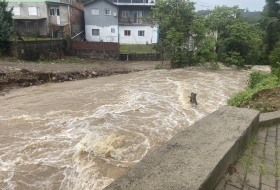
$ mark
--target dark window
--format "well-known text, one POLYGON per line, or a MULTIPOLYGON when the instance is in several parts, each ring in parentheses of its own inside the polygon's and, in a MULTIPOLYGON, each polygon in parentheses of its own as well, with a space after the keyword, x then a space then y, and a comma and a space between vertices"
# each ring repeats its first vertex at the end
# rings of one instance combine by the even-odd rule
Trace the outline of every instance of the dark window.
POLYGON ((105 15, 111 15, 111 10, 109 9, 105 9, 105 15))
POLYGON ((97 36, 99 35, 99 29, 92 29, 92 35, 97 36))
POLYGON ((144 30, 139 30, 138 32, 138 36, 144 36, 145 32, 144 30))
POLYGON ((55 9, 54 8, 50 8, 50 13, 51 17, 53 15, 55 15, 55 9))
POLYGON ((124 30, 124 36, 130 36, 131 35, 131 31, 129 30, 124 30))

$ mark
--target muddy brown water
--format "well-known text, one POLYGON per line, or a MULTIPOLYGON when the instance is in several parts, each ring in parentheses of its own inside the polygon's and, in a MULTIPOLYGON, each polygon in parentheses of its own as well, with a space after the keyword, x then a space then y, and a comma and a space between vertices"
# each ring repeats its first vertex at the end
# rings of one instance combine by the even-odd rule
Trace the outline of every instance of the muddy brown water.
POLYGON ((97 190, 102 189, 138 162, 149 152, 154 150, 191 124, 226 104, 227 99, 246 87, 249 71, 239 71, 228 69, 222 69, 215 71, 208 69, 180 69, 178 70, 154 70, 79 81, 41 85, 17 90, 0 97, 0 188, 9 190, 16 189, 54 189, 69 190, 82 189, 97 190), (197 93, 198 106, 192 106, 189 102, 189 96, 192 92, 197 93))

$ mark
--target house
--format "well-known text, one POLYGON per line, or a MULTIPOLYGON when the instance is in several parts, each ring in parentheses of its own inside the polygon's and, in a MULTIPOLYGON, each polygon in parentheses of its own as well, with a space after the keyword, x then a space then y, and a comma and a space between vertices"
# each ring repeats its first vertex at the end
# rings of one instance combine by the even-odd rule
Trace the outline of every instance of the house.
POLYGON ((9 10, 13 7, 13 18, 15 26, 18 32, 23 36, 29 36, 52 37, 56 37, 63 38, 68 36, 72 37, 84 30, 84 19, 83 6, 79 5, 78 3, 66 0, 54 0, 50 1, 38 0, 33 1, 27 0, 9 0, 8 5, 9 10))
POLYGON ((95 0, 84 4, 85 24, 85 28, 86 40, 88 41, 101 42, 99 41, 108 42, 115 42, 123 44, 150 44, 158 42, 158 26, 151 27, 151 23, 146 22, 143 18, 148 17, 150 14, 151 9, 155 4, 153 0, 95 0))

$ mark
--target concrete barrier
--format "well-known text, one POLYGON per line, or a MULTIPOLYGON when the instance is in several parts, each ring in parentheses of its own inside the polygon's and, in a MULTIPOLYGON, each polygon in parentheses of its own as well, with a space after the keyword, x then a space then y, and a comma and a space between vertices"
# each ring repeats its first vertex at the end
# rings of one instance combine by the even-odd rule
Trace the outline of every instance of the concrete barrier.
POLYGON ((233 107, 225 106, 192 125, 182 132, 175 136, 161 147, 148 155, 121 177, 104 189, 109 190, 170 190, 211 190, 216 186, 229 165, 235 161, 243 152, 248 144, 252 136, 258 132, 259 112, 255 110, 244 109, 233 107))
POLYGON ((263 113, 260 115, 259 126, 260 127, 269 127, 278 123, 280 123, 280 111, 276 111, 276 112, 263 113))

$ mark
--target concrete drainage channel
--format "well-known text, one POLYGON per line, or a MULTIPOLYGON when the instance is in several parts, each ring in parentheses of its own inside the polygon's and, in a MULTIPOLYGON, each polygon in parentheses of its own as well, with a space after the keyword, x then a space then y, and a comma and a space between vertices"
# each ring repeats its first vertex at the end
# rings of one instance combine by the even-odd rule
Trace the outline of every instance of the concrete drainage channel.
POLYGON ((146 156, 137 164, 121 177, 104 189, 109 190, 158 190, 194 190, 198 189, 203 190, 210 190, 214 189, 226 171, 229 165, 233 163, 243 153, 252 137, 258 133, 259 127, 273 125, 280 122, 280 112, 267 113, 261 114, 255 110, 224 106, 206 117, 195 123, 171 139, 161 147, 146 156))

